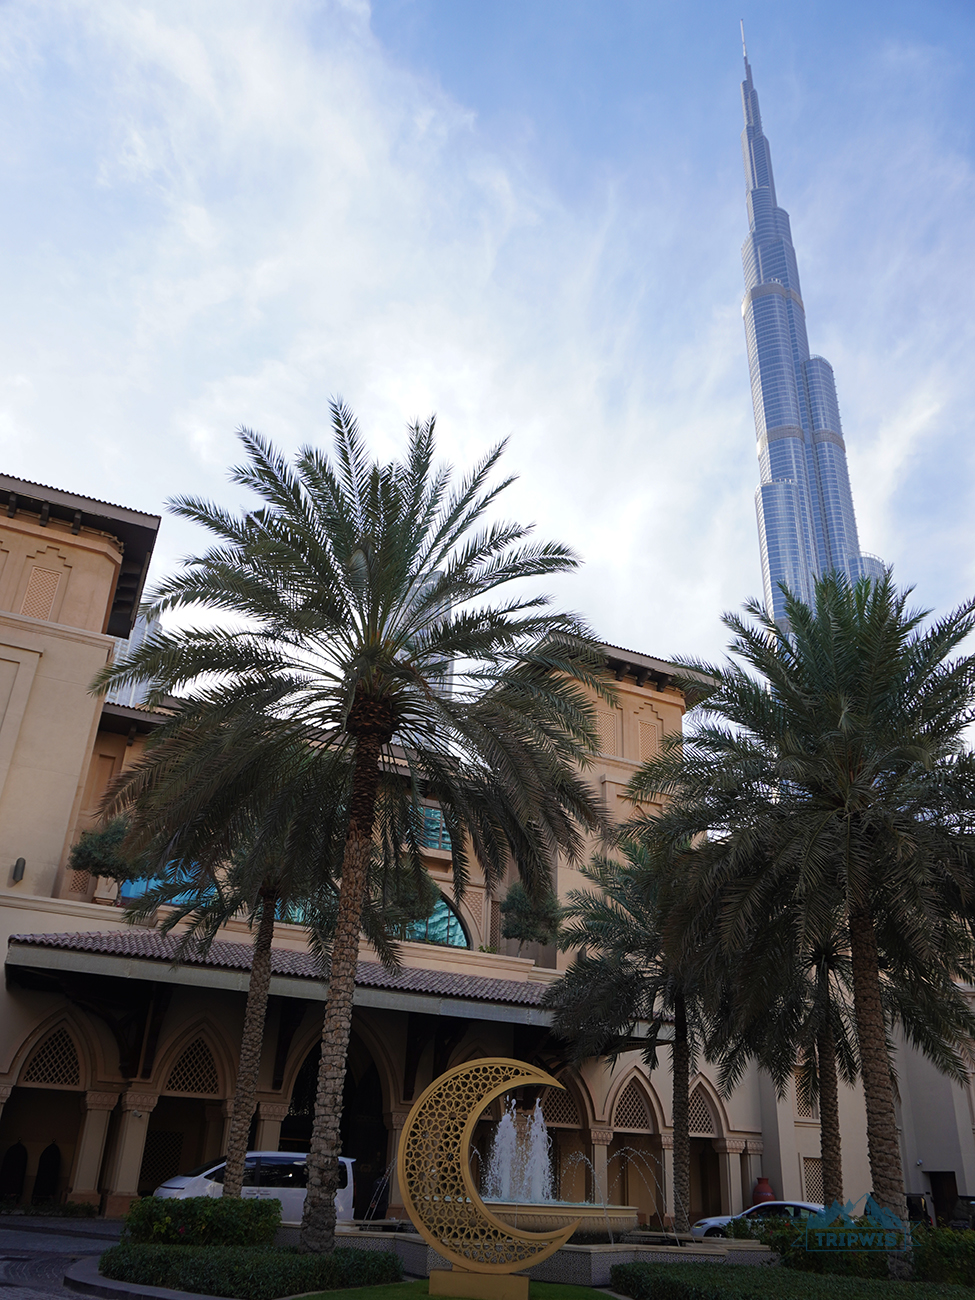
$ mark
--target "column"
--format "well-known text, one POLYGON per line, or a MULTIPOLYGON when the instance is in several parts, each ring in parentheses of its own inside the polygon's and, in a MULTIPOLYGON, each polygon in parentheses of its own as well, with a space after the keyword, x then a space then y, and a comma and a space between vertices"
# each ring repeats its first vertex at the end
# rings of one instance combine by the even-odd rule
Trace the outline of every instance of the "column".
POLYGON ((660 1134, 659 1138, 663 1188, 662 1186, 663 1202, 659 1210, 661 1215, 663 1226, 670 1228, 674 1226, 675 1216, 674 1168, 673 1148, 674 1144, 673 1134, 660 1134))
POLYGON ((755 1185, 758 1179, 763 1174, 762 1161, 764 1150, 764 1144, 761 1139, 749 1138, 745 1140, 745 1149, 742 1160, 743 1203, 746 1208, 752 1205, 755 1185))
POLYGON ((745 1149, 745 1139, 719 1138, 713 1140, 712 1147, 719 1155, 719 1166, 721 1205, 721 1213, 735 1215, 742 1211, 741 1155, 745 1149))
POLYGON ((233 1100, 227 1100, 206 1106, 204 1111, 206 1123, 204 1139, 204 1161, 215 1160, 225 1154, 229 1137, 229 1126, 233 1111, 233 1100))
POLYGON ((133 1201, 138 1198, 138 1187, 149 1117, 159 1098, 155 1094, 127 1092, 121 1096, 122 1115, 117 1144, 108 1172, 105 1217, 119 1217, 125 1214, 133 1201))
POLYGON ((261 1100, 258 1104, 258 1119, 255 1138, 255 1149, 261 1151, 277 1151, 279 1146, 281 1125, 289 1110, 289 1103, 273 1102, 261 1100))
POLYGON ((110 1118, 118 1100, 118 1094, 113 1092, 98 1092, 88 1091, 82 1099, 83 1118, 67 1195, 67 1200, 94 1205, 100 1204, 99 1179, 110 1118))
POLYGON ((592 1201, 605 1204, 608 1199, 608 1174, 607 1170, 608 1156, 608 1147, 611 1143, 614 1135, 613 1128, 594 1128, 590 1129, 590 1139, 592 1146, 592 1158, 593 1178, 592 1201))
POLYGON ((13 1089, 13 1085, 8 1085, 0 1085, 0 1114, 1 1116, 5 1103, 9 1099, 13 1089))
POLYGON ((396 1162, 402 1133, 409 1115, 411 1107, 407 1108, 396 1108, 384 1113, 384 1121, 389 1131, 389 1138, 387 1156, 387 1164, 390 1168, 389 1194, 387 1210, 387 1217, 391 1219, 403 1219, 407 1217, 399 1186, 396 1162))

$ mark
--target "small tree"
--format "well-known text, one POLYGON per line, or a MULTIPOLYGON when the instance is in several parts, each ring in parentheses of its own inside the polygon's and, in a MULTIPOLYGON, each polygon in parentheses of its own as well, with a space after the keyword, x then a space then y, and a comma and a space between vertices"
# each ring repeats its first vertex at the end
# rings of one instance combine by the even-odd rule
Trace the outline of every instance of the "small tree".
POLYGON ((519 950, 525 942, 547 945, 557 942, 562 912, 557 895, 550 889, 538 897, 531 896, 520 881, 515 881, 509 888, 500 905, 502 919, 501 934, 503 938, 519 941, 519 950))
POLYGON ((145 876, 146 872, 138 857, 129 850, 126 843, 129 830, 129 819, 125 816, 116 816, 102 827, 84 831, 70 852, 68 866, 73 870, 116 881, 119 885, 145 876))

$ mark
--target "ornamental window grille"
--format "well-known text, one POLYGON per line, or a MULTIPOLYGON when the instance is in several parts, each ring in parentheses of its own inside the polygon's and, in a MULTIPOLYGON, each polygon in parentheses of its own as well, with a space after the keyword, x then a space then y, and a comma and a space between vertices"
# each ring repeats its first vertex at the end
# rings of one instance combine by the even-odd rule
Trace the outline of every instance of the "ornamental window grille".
POLYGON ((611 756, 619 755, 622 749, 621 740, 621 713, 620 709, 596 707, 595 711, 597 733, 600 753, 611 756))
POLYGON ((798 1071, 795 1076, 795 1109, 797 1118, 804 1120, 818 1120, 818 1115, 816 1103, 804 1093, 800 1086, 800 1076, 798 1071))
POLYGON ((69 882, 69 891, 74 893, 83 894, 87 894, 91 879, 90 873, 85 870, 75 870, 70 873, 69 882))
POLYGON ((60 572, 40 567, 33 567, 20 611, 23 615, 45 621, 50 619, 61 576, 60 572))
POLYGON ((622 1092, 615 1107, 613 1126, 615 1130, 640 1131, 649 1131, 652 1126, 645 1096, 637 1081, 633 1079, 622 1092))
POLYGON ((578 1110, 574 1099, 568 1090, 551 1088, 546 1091, 542 1100, 542 1109, 547 1127, 559 1127, 578 1128, 580 1124, 578 1110))
POLYGON ((76 1046, 66 1028, 61 1026, 46 1038, 33 1054, 20 1080, 21 1084, 34 1084, 42 1086, 71 1088, 80 1086, 80 1064, 76 1046))
POLYGON ((215 1061, 211 1049, 202 1037, 193 1041, 184 1051, 171 1070, 165 1092, 170 1093, 178 1093, 213 1096, 219 1093, 219 1079, 215 1061))
POLYGON ((805 1199, 810 1202, 822 1204, 824 1200, 824 1187, 822 1158, 803 1157, 803 1178, 805 1199))
POLYGON ((159 1130, 151 1130, 147 1132, 139 1180, 139 1187, 155 1188, 172 1177, 179 1173, 184 1137, 182 1132, 159 1130))
POLYGON ((655 723, 639 720, 640 761, 645 763, 656 756, 660 748, 660 730, 655 723))
POLYGON ((715 1123, 713 1113, 703 1090, 698 1087, 690 1097, 689 1106, 689 1132, 696 1136, 715 1136, 715 1123))

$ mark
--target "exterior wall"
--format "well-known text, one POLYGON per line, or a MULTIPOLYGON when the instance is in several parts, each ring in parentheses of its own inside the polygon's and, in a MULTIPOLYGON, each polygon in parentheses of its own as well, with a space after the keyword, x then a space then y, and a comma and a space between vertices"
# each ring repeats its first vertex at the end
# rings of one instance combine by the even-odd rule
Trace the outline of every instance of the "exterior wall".
MULTIPOLYGON (((54 1138, 62 1159, 55 1194, 96 1203, 114 1214, 166 1174, 190 1167, 224 1150, 244 1007, 244 993, 231 989, 61 974, 53 957, 49 967, 7 980, 0 993, 0 1157, 23 1137, 27 1165, 21 1197, 32 1197, 43 1154, 54 1138), (77 1054, 69 1081, 33 1077, 34 1055, 55 1036, 77 1054), (189 1047, 201 1054, 195 1090, 174 1087, 176 1066, 189 1047), (56 1109, 56 1132, 46 1119, 56 1109)), ((113 715, 88 693, 89 682, 111 653, 114 641, 103 633, 118 571, 119 549, 109 536, 18 516, 0 526, 0 845, 0 945, 13 934, 108 931, 126 928, 112 888, 65 872, 68 849, 93 821, 107 783, 143 752, 137 712, 113 715), (31 567, 49 570, 26 605, 31 567), (26 860, 24 879, 15 884, 11 867, 19 856, 26 860)), ((648 1221, 663 1221, 673 1213, 672 1094, 669 1052, 650 1075, 637 1054, 560 1071, 571 1102, 546 1098, 565 1196, 624 1198, 648 1221)), ((779 1196, 805 1197, 819 1147, 819 1122, 797 1114, 794 1092, 779 1100, 767 1080, 752 1070, 730 1099, 719 1097, 714 1070, 702 1062, 694 1087, 702 1104, 693 1140, 692 1212, 713 1206, 731 1213, 750 1203, 756 1177, 764 1173, 779 1196)), ((433 1077, 451 1065, 486 1055, 533 1056, 559 1066, 542 1027, 508 1023, 502 1006, 490 1020, 462 1020, 444 998, 439 1018, 383 1005, 356 1008, 350 1069, 373 1089, 379 1168, 391 1162, 411 1103, 433 1077)), ((633 810, 622 795, 635 770, 681 729, 685 702, 653 660, 631 655, 637 664, 615 669, 616 706, 596 701, 603 752, 586 773, 611 816, 622 820, 633 810)), ((940 1079, 927 1063, 902 1049, 898 1068, 908 1190, 927 1190, 924 1170, 955 1171, 958 1189, 975 1193, 975 1148, 971 1094, 940 1079)), ((456 906, 470 937, 469 950, 405 942, 400 948, 405 967, 538 985, 553 981, 571 958, 499 940, 498 898, 474 868, 469 889, 456 906)), ((322 1002, 272 997, 266 1028, 254 1139, 259 1148, 276 1148, 297 1121, 289 1109, 303 1065, 318 1043, 322 1002)), ((862 1094, 841 1089, 846 1192, 856 1198, 869 1187, 862 1094)), ((451 897, 449 852, 426 850, 425 865, 451 897)), ((555 881, 560 896, 585 885, 576 864, 560 860, 555 881)), ((307 942, 300 927, 279 925, 274 946, 304 952, 307 942)), ((243 921, 226 927, 226 939, 249 944, 252 936, 243 921)), ((485 1150, 492 1126, 486 1120, 475 1139, 485 1150)), ((389 1213, 402 1212, 393 1178, 389 1213)))

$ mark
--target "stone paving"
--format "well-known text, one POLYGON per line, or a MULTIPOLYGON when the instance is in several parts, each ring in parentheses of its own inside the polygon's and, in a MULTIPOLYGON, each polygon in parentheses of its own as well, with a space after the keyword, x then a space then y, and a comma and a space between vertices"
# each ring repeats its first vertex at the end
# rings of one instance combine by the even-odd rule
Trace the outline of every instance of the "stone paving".
POLYGON ((0 1216, 0 1300, 51 1300, 55 1297, 65 1300, 76 1295, 63 1286, 63 1276, 66 1268, 76 1260, 99 1254, 119 1238, 120 1223, 101 1220, 32 1219, 26 1216, 0 1216))

